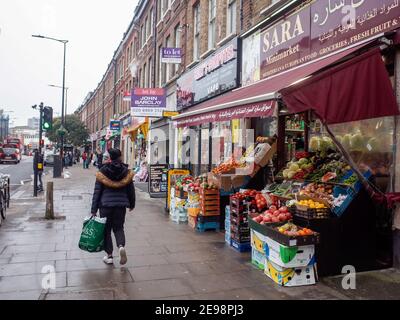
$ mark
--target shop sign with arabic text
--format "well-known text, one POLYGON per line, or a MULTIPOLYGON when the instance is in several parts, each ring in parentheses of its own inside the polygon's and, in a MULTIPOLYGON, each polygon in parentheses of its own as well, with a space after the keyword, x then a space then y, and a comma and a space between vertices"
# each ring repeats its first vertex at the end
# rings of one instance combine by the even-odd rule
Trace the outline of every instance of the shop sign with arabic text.
POLYGON ((249 68, 250 75, 243 74, 243 79, 247 79, 246 84, 250 81, 266 78, 349 47, 380 36, 386 32, 394 30, 400 27, 400 0, 315 0, 264 30, 259 34, 260 44, 260 63, 259 77, 253 77, 258 72, 253 68, 249 68))

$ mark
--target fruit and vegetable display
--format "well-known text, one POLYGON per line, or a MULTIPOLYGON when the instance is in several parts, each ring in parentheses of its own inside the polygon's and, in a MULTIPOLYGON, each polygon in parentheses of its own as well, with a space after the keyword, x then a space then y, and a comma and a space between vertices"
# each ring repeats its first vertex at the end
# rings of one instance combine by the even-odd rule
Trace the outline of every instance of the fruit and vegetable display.
POLYGON ((279 232, 288 236, 292 236, 296 237, 301 236, 308 236, 315 235, 315 232, 310 229, 297 226, 294 224, 290 222, 286 224, 277 228, 277 229, 279 232))
POLYGON ((310 138, 309 147, 310 151, 316 152, 320 152, 325 153, 329 150, 336 150, 336 147, 331 138, 326 136, 321 137, 319 136, 314 136, 310 138))
POLYGON ((297 203, 296 204, 300 206, 312 209, 326 209, 327 207, 325 204, 317 201, 311 200, 313 199, 309 199, 307 200, 303 200, 297 201, 297 203))
POLYGON ((188 191, 195 192, 199 192, 199 191, 203 184, 207 183, 207 178, 205 177, 200 176, 193 179, 187 186, 188 191))
POLYGON ((314 166, 313 164, 309 159, 305 158, 300 158, 302 159, 292 161, 287 164, 286 169, 284 169, 282 174, 285 179, 288 179, 301 180, 307 177, 314 170, 314 166))
POLYGON ((189 184, 193 183, 194 179, 192 176, 183 176, 176 180, 175 187, 176 190, 179 191, 183 191, 187 188, 189 184))
POLYGON ((264 212, 263 213, 252 218, 253 220, 254 221, 262 225, 270 223, 274 223, 285 222, 290 220, 293 218, 291 214, 286 206, 282 206, 279 210, 276 206, 272 205, 269 209, 264 212))
POLYGON ((212 173, 217 174, 231 173, 233 171, 238 168, 243 168, 247 165, 243 162, 240 162, 234 159, 234 157, 230 157, 226 162, 222 163, 212 170, 212 173))

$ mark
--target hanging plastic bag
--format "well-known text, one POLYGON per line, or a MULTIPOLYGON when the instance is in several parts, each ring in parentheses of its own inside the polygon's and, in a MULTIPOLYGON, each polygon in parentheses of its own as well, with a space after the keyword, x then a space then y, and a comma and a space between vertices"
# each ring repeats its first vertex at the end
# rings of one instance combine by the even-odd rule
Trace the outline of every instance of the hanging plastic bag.
POLYGON ((81 235, 79 243, 79 248, 85 251, 92 252, 101 252, 104 248, 104 235, 106 222, 106 218, 101 218, 93 216, 85 218, 81 235))

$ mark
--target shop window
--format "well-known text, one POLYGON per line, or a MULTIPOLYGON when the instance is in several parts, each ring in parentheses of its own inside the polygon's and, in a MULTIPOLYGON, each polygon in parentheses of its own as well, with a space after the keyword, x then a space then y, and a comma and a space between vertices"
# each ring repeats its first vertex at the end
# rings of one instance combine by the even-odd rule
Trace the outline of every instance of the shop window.
POLYGON ((210 152, 209 147, 210 141, 209 137, 210 131, 207 123, 207 128, 202 128, 201 131, 201 166, 200 171, 201 174, 209 172, 210 152))
POLYGON ((223 122, 214 123, 212 127, 211 135, 212 141, 212 166, 213 168, 217 166, 232 156, 232 141, 231 122, 227 121, 223 122))

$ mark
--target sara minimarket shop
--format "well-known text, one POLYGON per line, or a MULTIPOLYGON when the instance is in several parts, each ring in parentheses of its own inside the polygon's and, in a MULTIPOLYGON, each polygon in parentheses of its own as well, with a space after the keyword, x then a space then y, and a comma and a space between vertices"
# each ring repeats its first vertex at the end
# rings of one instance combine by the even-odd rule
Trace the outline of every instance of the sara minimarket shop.
POLYGON ((343 266, 349 265, 360 271, 390 267, 392 254, 391 236, 392 206, 391 196, 385 192, 390 189, 393 162, 394 116, 399 113, 393 90, 393 47, 382 46, 376 41, 363 46, 355 47, 296 70, 230 93, 231 98, 251 96, 255 92, 263 91, 268 100, 224 109, 225 104, 216 105, 175 118, 182 143, 179 148, 181 158, 190 158, 183 175, 171 181, 171 191, 168 196, 170 217, 176 222, 185 222, 198 232, 225 230, 225 242, 240 252, 251 251, 251 262, 274 281, 282 286, 314 285, 320 276, 341 274, 343 266), (245 143, 246 135, 239 129, 254 129, 254 143, 245 143), (194 153, 185 152, 185 142, 196 146, 194 153), (189 132, 190 139, 185 139, 185 131, 189 132), (209 137, 210 130, 215 132, 209 137))

